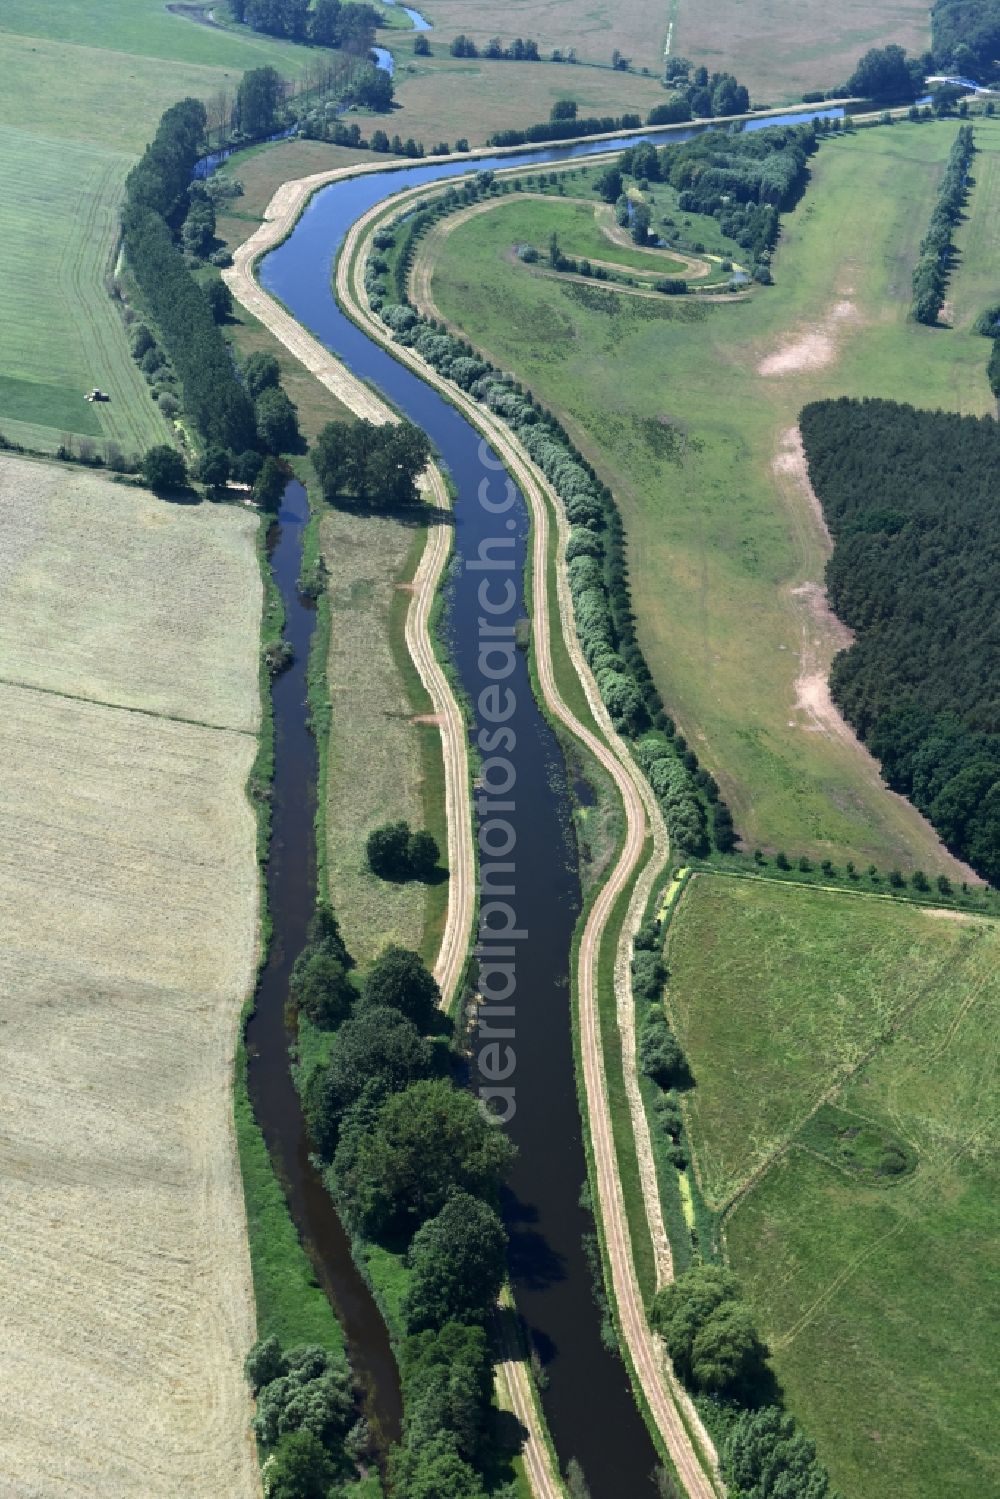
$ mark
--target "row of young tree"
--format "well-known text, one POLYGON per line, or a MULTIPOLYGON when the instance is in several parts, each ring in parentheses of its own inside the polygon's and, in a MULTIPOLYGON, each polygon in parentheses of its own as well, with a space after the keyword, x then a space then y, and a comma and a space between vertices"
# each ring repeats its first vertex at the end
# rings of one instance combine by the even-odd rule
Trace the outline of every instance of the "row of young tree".
MULTIPOLYGON (((731 818, 719 801, 718 787, 677 732, 664 707, 638 643, 629 590, 623 526, 611 493, 570 441, 557 419, 539 406, 510 375, 500 372, 468 345, 422 318, 406 302, 389 300, 385 262, 376 249, 375 264, 365 268, 369 301, 399 343, 415 349, 431 366, 503 419, 511 428, 562 499, 571 528, 566 557, 578 636, 615 728, 639 743, 652 739, 659 758, 672 761, 671 785, 663 778, 661 806, 677 845, 692 853, 708 853, 707 808, 712 807, 713 828, 720 848, 730 850, 735 842, 731 818)), ((404 236, 398 251, 396 295, 404 294, 405 273, 418 236, 462 201, 463 195, 453 189, 394 231, 404 236)), ((501 190, 490 174, 484 173, 466 188, 482 196, 501 190)), ((382 230, 382 249, 394 232, 382 230)))
POLYGON ((506 44, 498 37, 493 37, 480 49, 473 39, 464 34, 458 34, 450 44, 449 50, 452 57, 473 58, 480 56, 494 60, 541 61, 537 42, 531 39, 515 38, 512 43, 506 44))
POLYGON ((811 478, 836 544, 826 572, 832 606, 858 638, 834 660, 830 688, 842 711, 881 762, 884 778, 930 818, 946 845, 994 884, 1000 883, 1000 661, 996 631, 996 580, 1000 573, 1000 521, 995 492, 1000 453, 1000 430, 994 420, 919 410, 890 401, 842 399, 807 405, 800 418, 811 478))
POLYGON ((401 1311, 403 1330, 399 1353, 404 1399, 403 1441, 391 1460, 392 1492, 400 1499, 453 1494, 479 1499, 485 1486, 480 1474, 496 1453, 491 1410, 492 1366, 486 1331, 505 1273, 507 1239, 498 1211, 498 1194, 515 1152, 504 1134, 487 1122, 471 1093, 451 1082, 447 1038, 451 1027, 440 1012, 438 986, 416 953, 390 945, 359 981, 331 910, 321 905, 311 923, 308 946, 294 964, 290 990, 301 1015, 334 1034, 328 1061, 317 1065, 304 1081, 303 1099, 310 1136, 325 1166, 327 1182, 355 1236, 405 1253, 407 1288, 401 1311))
MULTIPOLYGON (((512 128, 496 132, 488 138, 487 145, 502 147, 571 139, 626 130, 640 129, 642 122, 639 114, 627 113, 617 117, 577 117, 575 103, 572 112, 558 114, 553 110, 553 118, 519 129, 512 128)), ((573 100, 560 102, 573 104, 573 100)))
POLYGON ((954 249, 952 234, 961 217, 962 207, 966 199, 969 169, 974 152, 974 134, 972 125, 961 125, 951 149, 928 229, 921 243, 919 256, 912 277, 913 298, 911 308, 914 318, 923 324, 934 325, 945 299, 954 249))

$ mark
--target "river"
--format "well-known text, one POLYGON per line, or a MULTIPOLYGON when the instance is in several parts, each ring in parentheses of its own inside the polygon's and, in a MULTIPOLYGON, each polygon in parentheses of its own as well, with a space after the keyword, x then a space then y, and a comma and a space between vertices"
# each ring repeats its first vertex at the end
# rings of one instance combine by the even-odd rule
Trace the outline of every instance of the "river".
MULTIPOLYGON (((604 1348, 583 1239, 593 1224, 578 1202, 586 1171, 571 1044, 570 949, 581 901, 565 766, 557 740, 533 697, 525 657, 517 651, 506 683, 516 705, 506 721, 517 737, 511 756, 517 779, 505 814, 514 834, 510 900, 524 935, 516 944, 514 1115, 507 1128, 519 1151, 504 1209, 511 1238, 510 1268, 515 1298, 548 1376, 542 1404, 562 1466, 573 1456, 581 1463, 593 1499, 650 1495, 656 1452, 635 1404, 623 1363, 604 1348)), ((505 480, 502 467, 452 405, 358 329, 339 309, 330 285, 337 249, 351 224, 369 208, 399 190, 476 170, 557 162, 620 148, 644 137, 662 143, 687 139, 704 126, 569 146, 554 146, 468 161, 422 163, 394 172, 370 173, 332 184, 315 195, 292 233, 260 266, 260 282, 355 373, 378 387, 403 413, 427 432, 455 484, 455 563, 447 590, 444 635, 461 687, 473 706, 492 682, 481 654, 480 546, 505 536, 515 593, 509 617, 527 614, 522 588, 529 520, 524 500, 515 489, 502 523, 482 502, 484 482, 490 504, 499 504, 505 480)), ((334 1279, 343 1267, 343 1231, 313 1217, 311 1181, 300 1143, 293 1166, 280 1162, 283 1176, 292 1171, 292 1211, 301 1231, 325 1257, 327 1242, 334 1258, 334 1279)), ((286 883, 274 911, 279 985, 302 941, 313 898, 311 876, 286 883)), ((275 865, 290 864, 312 848, 312 803, 288 816, 292 789, 275 786, 275 865)), ((270 1089, 281 1095, 279 1113, 295 1110, 279 1056, 282 1037, 272 1016, 267 1078, 259 1071, 253 1099, 265 1128, 273 1112, 270 1089)), ((370 1308, 364 1308, 350 1350, 368 1381, 385 1379, 384 1332, 370 1327, 370 1308)), ((276 682, 275 711, 289 694, 291 718, 304 718, 304 687, 291 673, 276 682)), ((299 782, 314 783, 314 763, 298 743, 284 754, 299 782)), ((285 510, 303 503, 292 485, 281 515, 281 537, 298 521, 285 510)), ((747 122, 750 129, 816 117, 800 114, 747 122)), ((259 1049, 263 1037, 252 1029, 249 1039, 259 1049)), ((842 110, 815 111, 832 118, 842 110)))

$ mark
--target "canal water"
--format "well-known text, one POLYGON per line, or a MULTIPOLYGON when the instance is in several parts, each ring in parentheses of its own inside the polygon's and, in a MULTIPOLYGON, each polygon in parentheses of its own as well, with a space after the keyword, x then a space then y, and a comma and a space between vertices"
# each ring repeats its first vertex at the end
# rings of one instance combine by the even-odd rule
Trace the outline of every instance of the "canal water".
POLYGON ((399 1436, 402 1409, 398 1375, 386 1328, 370 1292, 351 1258, 349 1241, 319 1172, 312 1164, 300 1101, 289 1067, 289 1046, 294 1036, 286 1020, 289 975, 295 958, 304 946, 316 895, 315 830, 317 751, 308 723, 306 671, 315 610, 297 591, 304 527, 308 519, 308 504, 304 488, 294 480, 286 488, 268 551, 272 573, 282 598, 286 619, 284 634, 294 652, 292 663, 272 684, 275 743, 274 779, 272 785, 272 835, 267 874, 267 898, 274 931, 267 962, 259 978, 255 1008, 246 1028, 247 1077, 250 1100, 317 1279, 337 1311, 346 1336, 349 1356, 376 1446, 383 1452, 399 1436))
MULTIPOLYGON (((579 1460, 593 1499, 651 1495, 656 1452, 634 1402, 623 1363, 604 1347, 584 1237, 594 1226, 579 1201, 586 1173, 571 1041, 570 948, 581 902, 565 768, 557 741, 533 697, 525 657, 517 650, 504 681, 514 702, 504 724, 514 732, 510 759, 516 778, 505 814, 513 833, 509 899, 518 927, 512 1049, 514 1113, 506 1127, 519 1152, 505 1205, 514 1296, 546 1374, 542 1402, 560 1461, 579 1460)), ((426 431, 455 485, 455 559, 448 587, 444 630, 451 660, 472 710, 472 739, 482 727, 476 705, 494 682, 482 645, 482 563, 503 542, 510 568, 491 581, 498 597, 508 578, 516 590, 507 617, 527 614, 522 586, 529 525, 526 504, 490 450, 455 408, 357 328, 338 308, 330 284, 336 252, 348 229, 364 211, 398 191, 474 170, 560 162, 634 144, 635 136, 456 162, 432 162, 337 182, 316 194, 287 240, 260 263, 260 282, 355 373, 377 386, 402 413, 426 431)), ((269 883, 274 882, 275 952, 262 981, 260 1015, 249 1030, 251 1095, 289 1189, 293 1216, 349 1329, 351 1353, 384 1433, 398 1421, 398 1386, 385 1333, 355 1273, 335 1214, 313 1198, 323 1190, 307 1161, 298 1105, 284 1059, 288 1041, 267 984, 286 989, 289 966, 302 945, 313 900, 312 860, 315 753, 305 725, 305 683, 296 670, 305 657, 310 613, 295 594, 296 547, 306 502, 297 484, 288 486, 273 560, 289 617, 297 667, 275 683, 275 718, 284 727, 277 754, 287 780, 275 786, 275 846, 269 883)), ((699 128, 646 136, 659 144, 689 139, 699 128)), ((750 129, 815 117, 795 115, 748 122, 750 129)))

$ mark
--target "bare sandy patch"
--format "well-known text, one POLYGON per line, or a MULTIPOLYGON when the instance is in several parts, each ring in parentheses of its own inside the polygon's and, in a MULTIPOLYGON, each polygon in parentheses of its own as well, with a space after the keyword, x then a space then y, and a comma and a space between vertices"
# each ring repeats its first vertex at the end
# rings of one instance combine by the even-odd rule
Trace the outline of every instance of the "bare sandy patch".
POLYGON ((836 302, 821 323, 808 325, 758 364, 757 373, 766 377, 778 377, 799 372, 823 368, 833 362, 836 356, 838 331, 846 324, 859 321, 857 309, 854 303, 847 298, 836 302))

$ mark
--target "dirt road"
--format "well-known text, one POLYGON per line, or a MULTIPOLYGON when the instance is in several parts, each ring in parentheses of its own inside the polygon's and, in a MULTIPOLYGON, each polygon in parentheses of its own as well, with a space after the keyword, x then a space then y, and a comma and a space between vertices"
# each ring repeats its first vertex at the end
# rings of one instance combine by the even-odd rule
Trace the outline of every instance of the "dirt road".
MULTIPOLYGON (((446 1008, 453 1002, 468 953, 475 900, 475 864, 471 836, 471 805, 464 723, 458 705, 434 652, 427 626, 437 587, 450 550, 451 530, 447 524, 430 524, 425 548, 415 574, 405 627, 406 645, 430 699, 440 729, 445 778, 449 881, 447 918, 434 971, 446 1008)), ((256 258, 283 238, 316 184, 312 178, 282 185, 268 208, 264 224, 234 253, 234 265, 223 274, 235 297, 264 324, 338 399, 358 416, 380 423, 398 420, 394 412, 354 376, 257 284, 252 269, 256 258)), ((450 510, 448 492, 438 467, 430 465, 425 480, 428 497, 441 512, 450 510)))
MULTIPOLYGON (((663 868, 667 852, 666 830, 651 791, 613 727, 577 640, 564 556, 569 527, 557 496, 505 425, 443 379, 413 351, 392 343, 384 326, 369 310, 363 283, 364 255, 355 253, 385 209, 379 206, 358 220, 347 234, 337 267, 337 293, 343 305, 366 332, 442 391, 487 438, 524 494, 532 513, 533 638, 540 686, 548 708, 611 775, 623 800, 627 833, 617 863, 593 905, 581 939, 578 966, 581 1051, 601 1222, 626 1351, 660 1434, 691 1499, 711 1499, 720 1489, 715 1451, 693 1407, 674 1378, 659 1342, 649 1327, 635 1272, 630 1233, 620 1183, 605 1076, 597 994, 599 954, 604 933, 618 898, 638 872, 648 837, 654 849, 632 898, 623 943, 629 943, 653 884, 663 868), (558 520, 557 605, 561 630, 601 736, 581 723, 559 694, 551 658, 548 574, 550 503, 558 520), (689 1433, 692 1429, 712 1471, 709 1477, 689 1433)), ((632 1116, 637 1142, 649 1133, 640 1099, 639 1118, 632 1116)), ((659 1232, 652 1235, 661 1252, 667 1241, 660 1217, 659 1232)), ((655 1209, 647 1196, 647 1214, 659 1217, 659 1197, 654 1193, 655 1209)), ((622 1051, 634 1068, 634 1045, 622 1051)))
MULTIPOLYGON (((612 728, 577 643, 562 554, 568 525, 550 489, 507 430, 444 383, 410 351, 392 348, 425 378, 440 386, 488 436, 523 489, 533 514, 534 628, 540 682, 549 709, 586 745, 617 782, 626 809, 627 835, 618 862, 590 914, 581 943, 579 981, 583 1068, 596 1168, 599 1204, 615 1295, 627 1352, 662 1437, 691 1499, 712 1499, 719 1490, 714 1450, 692 1407, 680 1390, 647 1323, 634 1268, 629 1230, 619 1182, 605 1079, 597 1002, 597 964, 601 940, 617 898, 633 879, 651 835, 654 851, 631 902, 623 947, 667 856, 666 838, 652 794, 612 728), (595 717, 608 742, 580 724, 558 694, 551 661, 547 561, 549 514, 547 500, 554 502, 560 530, 559 611, 567 643, 595 717), (713 1475, 707 1476, 688 1431, 693 1429, 713 1475)), ((419 571, 406 630, 417 664, 441 721, 448 794, 450 895, 447 927, 435 971, 443 990, 456 982, 466 951, 474 898, 474 872, 464 728, 453 697, 434 658, 426 627, 427 612, 447 550, 447 528, 433 527, 419 571)), ((283 185, 268 207, 265 222, 237 252, 226 279, 234 294, 347 406, 374 421, 393 420, 393 413, 255 283, 252 267, 257 258, 286 235, 313 190, 343 173, 329 173, 283 185)), ((525 1456, 537 1499, 561 1499, 563 1490, 545 1446, 525 1362, 510 1348, 499 1369, 514 1408, 530 1434, 525 1456)), ((337 294, 369 335, 388 344, 387 333, 366 307, 360 264, 352 285, 348 271, 351 255, 379 209, 353 225, 338 266, 337 294)), ((430 481, 437 503, 447 503, 441 475, 432 469, 430 481)), ((653 1232, 662 1276, 665 1239, 661 1219, 653 1232)), ((647 1213, 659 1216, 658 1195, 647 1197, 647 1213)), ((634 1048, 624 1048, 634 1070, 634 1048)))

